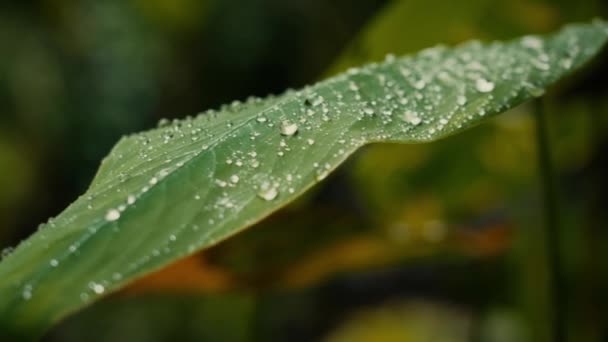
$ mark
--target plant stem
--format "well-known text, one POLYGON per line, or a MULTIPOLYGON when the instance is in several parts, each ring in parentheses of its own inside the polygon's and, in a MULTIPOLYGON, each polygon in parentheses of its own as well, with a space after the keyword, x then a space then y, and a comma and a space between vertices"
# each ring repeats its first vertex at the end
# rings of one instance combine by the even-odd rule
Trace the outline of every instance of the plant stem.
POLYGON ((549 320, 551 326, 553 341, 562 342, 566 341, 567 332, 566 325, 566 302, 564 282, 561 266, 561 262, 558 213, 558 192, 556 187, 554 166, 552 160, 548 130, 545 110, 545 106, 542 100, 538 99, 534 103, 535 107, 536 133, 538 159, 544 211, 544 232, 545 250, 547 254, 546 260, 549 274, 549 280, 548 289, 552 303, 549 312, 551 316, 549 320))

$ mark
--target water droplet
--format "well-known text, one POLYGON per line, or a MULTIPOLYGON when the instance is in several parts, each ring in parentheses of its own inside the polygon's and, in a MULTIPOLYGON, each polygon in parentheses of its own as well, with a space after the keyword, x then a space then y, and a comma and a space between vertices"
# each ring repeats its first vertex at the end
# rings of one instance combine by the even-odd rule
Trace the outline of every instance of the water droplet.
POLYGON ((465 96, 459 95, 461 96, 458 96, 456 100, 458 105, 462 106, 466 104, 467 102, 467 98, 465 96))
POLYGON ((312 101, 312 106, 315 107, 323 103, 324 102, 324 98, 321 96, 319 96, 312 101))
POLYGON ((3 249, 2 250, 1 254, 0 259, 3 259, 7 257, 12 253, 14 249, 11 247, 7 247, 3 249))
POLYGON ((527 36, 523 38, 522 38, 521 42, 523 46, 534 49, 541 49, 543 45, 543 41, 539 38, 534 36, 527 36))
POLYGON ((239 181, 239 176, 235 175, 233 175, 230 177, 230 181, 234 184, 238 183, 239 181))
POLYGON ((288 136, 292 136, 297 133, 298 129, 298 126, 294 123, 290 121, 286 120, 287 121, 283 121, 281 125, 280 130, 281 135, 288 136))
POLYGON ((136 197, 133 195, 129 195, 127 199, 127 203, 130 205, 134 204, 136 200, 136 197))
POLYGON ((113 222, 111 221, 115 221, 119 219, 121 215, 119 210, 115 209, 112 209, 108 211, 105 216, 106 221, 113 222))
POLYGON ((258 196, 264 200, 266 201, 270 201, 275 199, 278 195, 278 189, 274 186, 268 182, 264 182, 260 187, 260 189, 258 192, 258 196))
POLYGON ((307 143, 310 145, 312 145, 316 142, 312 139, 307 139, 307 143))
POLYGON ((416 126, 420 124, 422 122, 421 118, 417 115, 417 113, 410 111, 406 111, 403 115, 403 120, 411 124, 416 126))
POLYGON ((324 179, 329 175, 329 171, 324 169, 316 173, 315 179, 318 181, 322 181, 324 179))
POLYGON ((98 283, 92 282, 90 283, 89 284, 89 288, 95 292, 97 294, 103 294, 105 290, 105 287, 98 283))
POLYGON ((475 83, 476 88, 479 92, 486 93, 491 92, 495 87, 494 83, 482 78, 480 78, 476 80, 476 85, 475 83))
POLYGON ((425 88, 426 84, 426 82, 424 80, 420 80, 413 84, 413 85, 415 89, 421 90, 425 88))
POLYGON ((529 94, 534 97, 540 97, 545 94, 545 90, 543 88, 531 87, 533 88, 529 88, 528 91, 529 94))
POLYGON ((59 263, 56 259, 52 259, 49 263, 51 267, 57 267, 59 263))
POLYGON ((168 126, 170 123, 169 119, 163 118, 159 120, 157 125, 159 128, 168 126))
POLYGON ((32 295, 32 289, 30 285, 26 285, 22 293, 22 298, 27 301, 27 300, 31 299, 32 295))

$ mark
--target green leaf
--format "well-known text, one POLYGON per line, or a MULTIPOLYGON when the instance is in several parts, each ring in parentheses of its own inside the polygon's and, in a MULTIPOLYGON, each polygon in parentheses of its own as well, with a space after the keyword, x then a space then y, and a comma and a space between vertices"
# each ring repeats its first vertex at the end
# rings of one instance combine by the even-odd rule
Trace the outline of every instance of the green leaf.
POLYGON ((66 315, 148 273, 159 269, 171 262, 217 243, 250 226, 291 201, 325 177, 361 146, 375 142, 419 143, 446 137, 541 94, 545 88, 587 61, 599 51, 608 36, 608 24, 598 21, 592 24, 570 25, 554 36, 530 36, 510 42, 485 44, 473 42, 451 49, 437 46, 410 57, 396 58, 389 55, 384 62, 356 69, 299 91, 289 91, 281 96, 232 104, 197 117, 170 123, 161 122, 160 128, 122 139, 103 163, 89 190, 62 213, 17 247, 0 265, 0 320, 12 330, 37 334, 66 315))

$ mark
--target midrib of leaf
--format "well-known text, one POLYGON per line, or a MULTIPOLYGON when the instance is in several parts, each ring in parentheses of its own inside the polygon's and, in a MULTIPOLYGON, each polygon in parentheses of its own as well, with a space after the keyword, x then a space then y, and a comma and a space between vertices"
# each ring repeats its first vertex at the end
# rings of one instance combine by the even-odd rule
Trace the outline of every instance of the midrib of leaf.
POLYGON ((414 57, 408 57, 359 69, 297 92, 290 92, 260 103, 236 106, 211 119, 201 118, 182 121, 180 130, 171 126, 123 139, 104 162, 90 189, 54 221, 17 248, 15 252, 0 264, 0 318, 17 326, 43 328, 70 312, 134 279, 159 268, 174 260, 220 241, 255 223, 301 194, 338 166, 361 145, 373 142, 425 142, 453 134, 490 116, 522 102, 587 60, 602 46, 607 34, 606 23, 568 27, 561 34, 541 41, 549 58, 547 71, 525 64, 539 58, 539 52, 532 52, 522 46, 522 41, 493 45, 467 44, 451 50, 444 48, 429 49, 414 57), (226 166, 226 157, 236 153, 246 163, 252 161, 246 155, 250 150, 258 153, 259 168, 226 166), (265 201, 258 197, 256 187, 265 181, 278 181, 279 196, 265 201), (299 136, 282 137, 277 127, 286 119, 298 123, 299 136), (225 178, 234 171, 242 177, 239 184, 225 189, 213 183, 221 176, 225 178), (571 68, 562 68, 558 65, 567 50, 579 47, 571 68), (475 89, 475 78, 494 82, 495 88, 485 92, 475 89), (118 219, 110 222, 103 217, 107 211, 116 209, 125 205, 118 219), (483 69, 477 71, 465 64, 467 52, 483 69), (413 111, 423 122, 416 124, 403 116, 413 111), (24 300, 24 286, 32 286, 32 297, 24 300), (315 102, 323 95, 323 101, 308 107, 303 104, 305 99, 315 102), (455 104, 462 91, 467 98, 466 104, 455 104), (164 143, 163 135, 173 130, 175 136, 164 143), (224 197, 233 202, 231 208, 219 203, 224 197), (136 202, 125 206, 129 194, 135 196, 136 202), (89 282, 103 286, 103 291, 95 291, 89 282), (289 152, 279 145, 282 140, 293 149, 289 152), (401 68, 407 68, 414 76, 401 75, 401 68), (57 260, 59 267, 49 267, 48 260, 57 260), (291 181, 285 180, 288 174, 301 176, 291 181), (261 115, 267 118, 267 123, 256 122, 261 115), (141 140, 150 139, 152 151, 141 140), (200 135, 184 131, 202 129, 200 135), (314 139, 314 145, 307 145, 306 137, 314 139), (425 79, 425 86, 416 85, 420 79, 425 79), (282 158, 276 155, 281 149, 286 153, 282 158), (113 279, 113 273, 120 273, 121 279, 113 279), (252 140, 252 131, 261 134, 252 140), (76 243, 76 252, 68 249, 76 243), (158 175, 165 168, 167 174, 158 175), (193 200, 197 193, 201 200, 193 200), (353 84, 360 90, 351 89, 353 84))

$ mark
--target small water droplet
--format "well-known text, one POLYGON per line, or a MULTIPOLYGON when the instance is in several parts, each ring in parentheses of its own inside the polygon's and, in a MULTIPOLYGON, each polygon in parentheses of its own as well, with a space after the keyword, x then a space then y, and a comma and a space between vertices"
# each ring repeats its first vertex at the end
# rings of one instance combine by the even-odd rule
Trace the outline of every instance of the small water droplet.
POLYGON ((134 204, 136 200, 136 197, 133 195, 129 195, 127 199, 127 203, 130 205, 134 204))
POLYGON ((287 121, 283 121, 281 125, 280 130, 281 135, 288 136, 292 136, 297 133, 298 129, 298 126, 294 123, 290 121, 286 120, 287 121))
POLYGON ((413 85, 415 89, 421 90, 425 88, 426 86, 426 82, 424 80, 420 80, 413 84, 413 85))
POLYGON ((521 42, 523 46, 534 49, 541 49, 543 45, 543 41, 539 38, 534 36, 527 36, 523 38, 522 38, 521 42))
POLYGON ((51 267, 57 267, 59 263, 56 259, 51 259, 49 263, 51 267))
POLYGON ((14 249, 11 247, 7 247, 3 249, 2 248, 1 257, 0 255, 0 260, 5 258, 9 256, 13 251, 14 249))
POLYGON ((403 115, 403 120, 411 124, 416 126, 419 125, 422 121, 420 117, 419 117, 417 113, 410 111, 406 111, 403 115))
POLYGON ((157 127, 159 127, 159 128, 168 126, 170 124, 170 120, 166 119, 167 118, 163 118, 158 121, 157 127))
POLYGON ((320 170, 316 173, 315 178, 317 181, 321 181, 326 178, 329 175, 329 171, 325 169, 321 169, 323 170, 320 170))
POLYGON ((543 88, 531 87, 533 88, 529 88, 528 91, 529 94, 534 97, 540 97, 545 94, 545 90, 543 88))
POLYGON ((261 198, 266 201, 270 201, 275 199, 278 195, 278 189, 274 186, 268 182, 264 182, 260 187, 260 189, 257 194, 261 198))
POLYGON ((98 283, 91 282, 90 284, 89 282, 89 288, 95 292, 97 294, 103 294, 105 290, 105 287, 102 285, 98 283))
POLYGON ((480 78, 476 80, 476 85, 475 83, 476 88, 479 92, 486 93, 491 92, 495 87, 494 83, 482 78, 480 78))
POLYGON ((234 184, 238 183, 239 181, 239 176, 235 175, 233 175, 230 177, 230 181, 234 184))
POLYGON ((121 215, 119 210, 115 209, 112 209, 108 211, 105 216, 106 221, 113 222, 111 221, 115 221, 119 219, 121 215))

